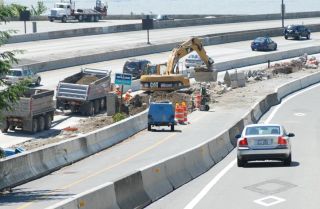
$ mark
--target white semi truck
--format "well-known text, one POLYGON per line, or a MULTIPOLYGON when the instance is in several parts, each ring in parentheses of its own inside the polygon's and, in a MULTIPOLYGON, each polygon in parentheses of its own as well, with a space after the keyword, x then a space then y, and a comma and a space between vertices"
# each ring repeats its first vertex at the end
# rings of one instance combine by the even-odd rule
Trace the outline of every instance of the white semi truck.
POLYGON ((102 17, 107 15, 107 3, 104 3, 100 0, 96 0, 96 6, 92 9, 76 9, 75 2, 76 1, 68 0, 61 0, 61 1, 54 4, 54 9, 53 7, 50 11, 50 15, 48 17, 51 22, 57 20, 61 20, 61 22, 66 22, 69 20, 77 20, 80 22, 85 22, 83 21, 92 22, 96 22, 102 19, 102 17))

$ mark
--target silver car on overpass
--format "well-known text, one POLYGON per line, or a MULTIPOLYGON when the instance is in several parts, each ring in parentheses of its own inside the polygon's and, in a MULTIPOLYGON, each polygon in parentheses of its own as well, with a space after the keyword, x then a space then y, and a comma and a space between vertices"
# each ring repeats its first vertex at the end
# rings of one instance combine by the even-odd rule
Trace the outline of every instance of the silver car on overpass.
POLYGON ((236 138, 238 138, 237 143, 237 161, 238 167, 243 167, 248 161, 267 160, 279 160, 283 161, 286 166, 290 165, 292 160, 291 155, 291 142, 290 138, 295 136, 293 133, 287 133, 283 126, 276 124, 252 124, 246 126, 243 131, 241 135, 237 135, 236 138))

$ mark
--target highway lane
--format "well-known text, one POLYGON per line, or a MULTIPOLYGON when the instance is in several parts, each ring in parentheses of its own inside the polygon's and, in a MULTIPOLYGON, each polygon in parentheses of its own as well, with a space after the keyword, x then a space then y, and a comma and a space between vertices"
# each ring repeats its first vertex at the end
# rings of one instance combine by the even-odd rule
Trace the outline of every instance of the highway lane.
MULTIPOLYGON (((119 33, 77 37, 31 42, 8 44, 1 48, 4 50, 9 50, 18 49, 25 50, 25 54, 18 55, 18 57, 25 60, 24 63, 39 61, 45 61, 53 59, 60 59, 73 56, 80 55, 90 54, 99 52, 116 50, 130 48, 140 46, 146 46, 146 31, 135 31, 133 32, 129 32, 119 33)), ((271 21, 248 22, 213 25, 195 26, 187 27, 171 28, 152 30, 150 33, 150 39, 152 44, 160 44, 178 41, 184 41, 192 36, 197 36, 209 34, 224 33, 229 32, 249 30, 278 27, 280 26, 280 21, 271 20, 271 21)), ((320 18, 309 18, 305 19, 296 19, 286 20, 286 24, 295 24, 303 22, 305 24, 315 24, 319 22, 320 18)))
MULTIPOLYGON (((23 209, 30 208, 41 209, 47 206, 78 193, 82 192, 106 182, 111 181, 118 177, 126 174, 133 170, 140 168, 164 159, 190 148, 205 141, 230 126, 250 108, 255 99, 261 99, 265 93, 273 92, 275 85, 279 85, 287 81, 285 78, 276 79, 271 82, 265 82, 261 90, 261 94, 249 99, 244 97, 242 91, 239 91, 237 103, 231 102, 220 102, 215 105, 213 111, 207 112, 195 112, 189 116, 190 125, 178 126, 174 133, 157 131, 153 132, 143 131, 130 138, 124 142, 60 170, 42 178, 30 182, 15 188, 11 194, 3 195, 0 199, 0 206, 5 209, 10 208, 23 209)), ((253 87, 253 93, 257 90, 253 87)))
MULTIPOLYGON (((141 23, 141 22, 140 18, 139 20, 101 20, 98 22, 74 22, 62 23, 58 21, 52 22, 48 21, 50 20, 44 21, 28 21, 26 22, 27 34, 32 33, 33 33, 33 27, 32 22, 36 22, 37 26, 37 32, 46 32, 57 31, 68 30, 84 28, 103 27, 111 26, 116 25, 132 24, 137 23, 141 23)), ((16 35, 24 34, 25 33, 24 28, 24 22, 22 21, 12 21, 5 23, 1 23, 1 30, 14 30, 16 31, 16 35)))
MULTIPOLYGON (((112 70, 113 74, 122 72, 123 63, 130 58, 123 59, 120 59, 109 61, 85 65, 86 66, 78 66, 44 72, 40 73, 42 80, 42 86, 39 88, 43 88, 55 90, 59 81, 68 76, 80 71, 81 67, 87 67, 92 68, 112 70)), ((236 59, 247 57, 255 56, 266 53, 275 53, 273 52, 263 52, 251 51, 250 44, 251 41, 242 41, 244 42, 239 42, 209 46, 204 47, 209 55, 214 59, 216 63, 236 59)), ((303 40, 299 41, 293 40, 286 40, 282 37, 275 37, 272 39, 278 43, 278 51, 283 51, 298 48, 310 46, 320 45, 320 33, 312 33, 312 40, 303 40)), ((5 135, 0 132, 1 141, 0 142, 0 147, 6 147, 32 139, 36 139, 48 137, 53 132, 49 131, 47 131, 34 135, 30 135, 23 133, 10 133, 5 135)), ((135 57, 139 59, 147 59, 154 63, 161 63, 166 62, 170 52, 163 52, 165 53, 152 54, 135 57)), ((79 118, 71 118, 61 123, 56 123, 53 129, 56 132, 65 127, 76 123, 81 117, 79 118)), ((181 59, 182 65, 186 57, 181 59)), ((62 119, 59 116, 58 120, 62 119)))
POLYGON ((292 139, 292 146, 293 162, 290 167, 283 166, 281 162, 251 163, 246 167, 242 168, 238 168, 235 163, 236 155, 236 151, 231 152, 226 158, 208 172, 178 189, 172 193, 146 208, 150 209, 170 208, 175 209, 183 208, 185 209, 224 208, 232 209, 245 208, 253 208, 258 209, 267 207, 281 209, 300 209, 304 208, 313 209, 318 209, 320 204, 319 193, 320 183, 318 179, 320 172, 320 165, 317 163, 320 158, 320 153, 317 148, 320 146, 319 137, 319 128, 320 114, 318 110, 318 104, 320 100, 320 85, 318 84, 285 99, 281 106, 273 108, 271 111, 276 111, 274 117, 269 113, 266 117, 262 118, 261 122, 279 123, 284 125, 287 131, 296 133, 296 137, 292 139))

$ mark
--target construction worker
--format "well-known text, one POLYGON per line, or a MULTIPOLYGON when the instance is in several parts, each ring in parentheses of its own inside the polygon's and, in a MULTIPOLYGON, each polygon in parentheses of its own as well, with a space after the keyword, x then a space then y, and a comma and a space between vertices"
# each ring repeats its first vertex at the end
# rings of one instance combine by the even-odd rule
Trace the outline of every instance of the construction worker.
POLYGON ((132 91, 130 88, 126 93, 124 97, 124 100, 127 104, 132 98, 132 94, 131 96, 132 91))
POLYGON ((121 98, 121 91, 119 85, 116 85, 115 88, 115 92, 119 98, 120 96, 121 98))

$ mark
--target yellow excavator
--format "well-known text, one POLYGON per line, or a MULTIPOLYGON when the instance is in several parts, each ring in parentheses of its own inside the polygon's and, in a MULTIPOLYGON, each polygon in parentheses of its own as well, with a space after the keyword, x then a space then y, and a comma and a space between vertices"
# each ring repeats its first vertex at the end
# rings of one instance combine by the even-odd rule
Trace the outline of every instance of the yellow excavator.
POLYGON ((208 57, 200 39, 196 38, 191 38, 191 39, 183 43, 177 47, 173 49, 171 55, 170 55, 167 63, 154 65, 149 65, 146 72, 142 75, 140 79, 141 85, 141 89, 147 91, 174 91, 176 90, 190 87, 190 82, 188 78, 180 74, 179 73, 178 61, 183 57, 194 51, 196 51, 205 64, 206 66, 203 71, 211 71, 213 67, 213 60, 209 57, 208 57), (165 70, 163 72, 160 68, 166 66, 165 70))

